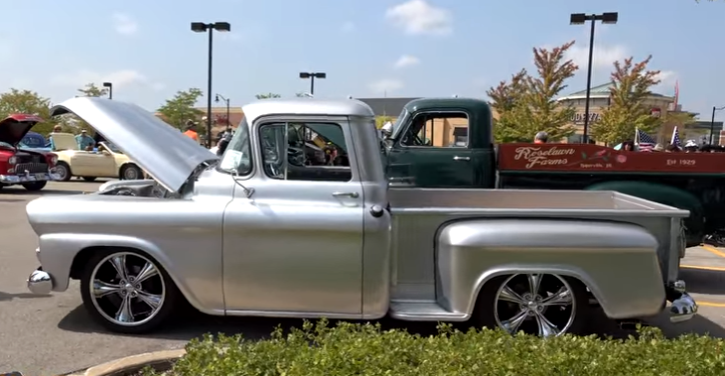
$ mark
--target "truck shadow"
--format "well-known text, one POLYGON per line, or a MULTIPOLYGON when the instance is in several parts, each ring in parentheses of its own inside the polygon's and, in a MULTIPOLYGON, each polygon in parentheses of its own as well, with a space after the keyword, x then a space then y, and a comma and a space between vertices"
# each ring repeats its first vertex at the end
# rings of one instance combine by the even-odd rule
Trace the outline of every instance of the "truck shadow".
MULTIPOLYGON (((259 340, 268 338, 278 325, 286 334, 292 327, 301 328, 303 323, 302 319, 291 319, 248 317, 226 317, 208 316, 192 309, 185 309, 174 316, 169 323, 155 332, 136 336, 172 340, 188 340, 200 337, 206 333, 232 335, 240 334, 247 340, 259 340)), ((643 324, 661 328, 667 337, 674 337, 691 332, 725 338, 725 330, 715 323, 702 316, 697 316, 688 322, 676 325, 669 323, 666 313, 647 321, 643 324)), ((58 328, 62 330, 85 333, 98 333, 120 335, 110 332, 92 320, 83 306, 79 306, 63 318, 58 324, 58 328)), ((346 322, 380 324, 384 330, 396 329, 423 336, 435 335, 438 331, 436 322, 409 322, 384 318, 380 320, 366 321, 342 320, 346 322)), ((634 328, 621 328, 618 323, 607 318, 598 308, 592 315, 592 333, 601 337, 626 338, 637 333, 634 328)), ((465 332, 471 326, 466 323, 454 323, 454 328, 465 332)), ((331 320, 332 326, 341 320, 331 320)), ((133 337, 134 335, 123 335, 133 337)))
POLYGON ((63 190, 43 189, 43 190, 34 192, 28 191, 22 188, 4 187, 0 192, 0 201, 8 201, 1 198, 4 196, 31 196, 60 195, 68 195, 81 194, 85 192, 81 190, 63 190))
POLYGON ((709 270, 682 267, 680 271, 680 278, 686 282, 687 291, 692 293, 716 295, 725 295, 725 271, 709 270))

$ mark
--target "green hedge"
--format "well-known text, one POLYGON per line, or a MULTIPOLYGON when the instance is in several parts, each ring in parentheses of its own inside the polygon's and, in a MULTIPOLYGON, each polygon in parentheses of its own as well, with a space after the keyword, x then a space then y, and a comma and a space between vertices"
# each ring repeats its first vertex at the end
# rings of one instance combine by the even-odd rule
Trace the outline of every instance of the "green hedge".
POLYGON ((411 334, 398 330, 382 331, 378 325, 361 325, 344 323, 332 328, 323 320, 317 324, 306 322, 302 329, 293 329, 285 335, 278 327, 269 340, 253 341, 220 335, 217 339, 207 334, 203 339, 193 340, 186 346, 187 354, 176 363, 170 376, 230 376, 235 375, 326 376, 377 375, 403 376, 414 375, 439 376, 466 375, 476 376, 502 375, 551 376, 557 375, 608 376, 624 375, 685 376, 725 375, 725 355, 723 351, 723 340, 706 336, 688 335, 673 339, 665 339, 659 329, 639 328, 639 336, 622 340, 569 336, 545 339, 524 335, 510 336, 501 331, 488 330, 460 332, 446 325, 439 326, 439 335, 429 337, 411 334))

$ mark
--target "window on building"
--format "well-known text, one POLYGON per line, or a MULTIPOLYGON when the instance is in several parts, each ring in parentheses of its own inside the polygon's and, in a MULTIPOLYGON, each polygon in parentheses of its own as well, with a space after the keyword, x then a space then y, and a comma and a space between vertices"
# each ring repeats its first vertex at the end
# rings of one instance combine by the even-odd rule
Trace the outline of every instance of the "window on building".
POLYGON ((415 115, 410 125, 403 135, 400 144, 409 147, 433 147, 437 148, 446 147, 468 147, 468 136, 469 118, 467 114, 462 112, 426 112, 415 115))

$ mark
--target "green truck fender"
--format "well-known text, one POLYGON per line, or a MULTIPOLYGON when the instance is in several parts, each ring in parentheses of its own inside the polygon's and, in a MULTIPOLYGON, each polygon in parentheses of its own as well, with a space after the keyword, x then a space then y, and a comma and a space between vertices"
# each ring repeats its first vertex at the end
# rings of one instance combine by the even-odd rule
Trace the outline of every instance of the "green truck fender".
POLYGON ((684 224, 687 230, 687 245, 688 247, 700 244, 703 238, 704 214, 703 206, 698 198, 692 194, 682 189, 666 185, 656 183, 636 181, 609 181, 591 185, 585 188, 585 190, 606 190, 615 191, 678 208, 690 211, 690 216, 684 220, 684 224))

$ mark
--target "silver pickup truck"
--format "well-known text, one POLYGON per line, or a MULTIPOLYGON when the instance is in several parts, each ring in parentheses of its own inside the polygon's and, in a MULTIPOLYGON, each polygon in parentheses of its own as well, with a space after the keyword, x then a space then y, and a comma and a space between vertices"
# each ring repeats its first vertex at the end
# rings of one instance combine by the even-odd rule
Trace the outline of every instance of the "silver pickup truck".
POLYGON ((664 311, 668 299, 673 322, 691 318, 698 308, 677 277, 682 250, 681 221, 689 212, 615 192, 502 190, 390 189, 385 175, 380 143, 371 109, 357 100, 326 101, 306 98, 260 101, 243 107, 245 116, 221 159, 138 106, 117 101, 87 97, 71 99, 54 108, 54 114, 74 113, 89 123, 152 176, 154 180, 109 182, 94 194, 36 199, 27 205, 28 220, 39 238, 38 258, 41 265, 27 280, 30 291, 42 294, 68 289, 70 279, 79 279, 82 301, 92 317, 114 332, 146 333, 164 322, 183 299, 202 312, 211 315, 362 319, 376 319, 388 315, 401 320, 428 321, 470 321, 478 325, 549 336, 587 331, 589 312, 595 302, 612 319, 642 318, 664 311), (320 141, 321 134, 336 135, 337 145, 315 163, 299 153, 301 144, 320 141))

